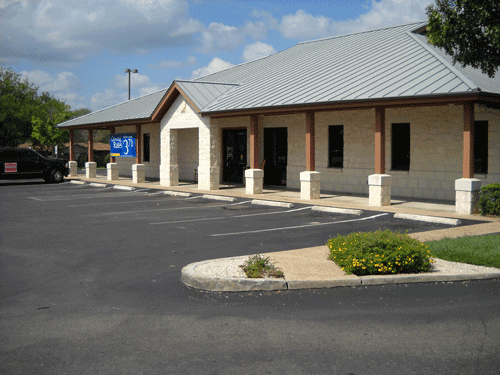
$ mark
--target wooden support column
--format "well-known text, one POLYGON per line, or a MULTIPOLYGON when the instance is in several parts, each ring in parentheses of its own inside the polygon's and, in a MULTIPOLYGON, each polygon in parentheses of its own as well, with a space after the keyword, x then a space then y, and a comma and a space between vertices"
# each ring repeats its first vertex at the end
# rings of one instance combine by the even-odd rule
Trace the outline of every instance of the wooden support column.
POLYGON ((385 174, 385 107, 376 106, 375 109, 375 174, 385 174))
POLYGON ((315 132, 314 111, 307 111, 306 114, 306 171, 315 171, 315 132))
POLYGON ((463 178, 467 178, 469 179, 474 178, 474 112, 474 102, 466 102, 463 106, 463 117, 464 121, 463 128, 463 178))
POLYGON ((93 142, 93 129, 88 129, 88 162, 92 162, 94 161, 93 142))
POLYGON ((251 115, 250 120, 250 169, 258 169, 259 155, 258 135, 259 127, 259 115, 251 115))
MULTIPOLYGON (((113 126, 111 127, 110 128, 110 139, 111 137, 111 136, 115 135, 115 127, 113 126)), ((111 163, 115 163, 116 160, 114 156, 112 156, 111 155, 110 160, 111 163)))
POLYGON ((138 124, 136 126, 136 164, 141 164, 142 155, 140 154, 142 153, 141 146, 141 126, 142 125, 138 124))
POLYGON ((70 161, 75 161, 75 155, 74 138, 74 129, 70 129, 70 161))

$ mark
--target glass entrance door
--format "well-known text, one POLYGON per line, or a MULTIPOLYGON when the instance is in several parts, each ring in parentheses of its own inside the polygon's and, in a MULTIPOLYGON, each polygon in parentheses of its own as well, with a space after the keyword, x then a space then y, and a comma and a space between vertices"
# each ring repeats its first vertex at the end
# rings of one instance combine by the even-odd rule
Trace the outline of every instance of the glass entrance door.
POLYGON ((244 174, 247 164, 247 129, 223 129, 223 182, 233 184, 243 184, 244 174))

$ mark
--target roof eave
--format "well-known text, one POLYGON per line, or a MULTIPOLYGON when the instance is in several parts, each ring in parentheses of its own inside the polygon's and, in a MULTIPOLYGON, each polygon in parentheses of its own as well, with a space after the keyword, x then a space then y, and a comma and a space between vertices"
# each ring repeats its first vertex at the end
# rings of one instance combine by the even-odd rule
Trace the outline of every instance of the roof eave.
POLYGON ((203 117, 224 117, 245 116, 257 114, 277 115, 282 114, 298 113, 308 111, 323 111, 344 110, 371 109, 379 106, 387 108, 401 107, 408 106, 436 106, 450 104, 459 104, 465 102, 483 102, 500 103, 500 94, 482 92, 478 90, 467 92, 439 94, 420 96, 412 96, 396 98, 381 98, 357 100, 328 102, 314 103, 307 103, 279 106, 274 106, 255 108, 247 108, 227 110, 211 111, 203 111, 199 113, 203 117))

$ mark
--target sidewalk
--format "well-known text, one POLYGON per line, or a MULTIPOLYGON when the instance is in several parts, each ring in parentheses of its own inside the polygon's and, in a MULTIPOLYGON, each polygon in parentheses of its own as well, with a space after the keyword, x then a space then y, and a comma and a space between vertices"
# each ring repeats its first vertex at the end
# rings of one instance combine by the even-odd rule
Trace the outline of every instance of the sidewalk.
MULTIPOLYGON (((354 275, 347 275, 333 262, 327 259, 329 252, 326 246, 315 247, 262 254, 284 271, 285 279, 249 279, 245 277, 236 277, 226 276, 240 272, 238 265, 243 263, 251 254, 242 257, 217 259, 194 263, 184 267, 181 272, 181 280, 188 286, 205 290, 222 291, 277 290, 319 288, 397 283, 449 281, 471 280, 491 278, 500 278, 500 269, 475 266, 439 260, 435 265, 433 272, 420 274, 368 276, 359 277, 354 275)), ((454 202, 443 202, 419 200, 403 200, 393 199, 391 206, 377 207, 368 206, 368 197, 351 195, 321 194, 321 199, 312 201, 300 201, 300 192, 288 189, 276 188, 265 188, 263 194, 255 195, 246 195, 244 186, 227 186, 221 185, 220 190, 210 191, 212 195, 226 196, 302 204, 309 203, 320 206, 357 209, 451 218, 473 219, 484 223, 468 226, 464 226, 410 234, 410 236, 421 241, 427 241, 466 236, 500 233, 500 218, 490 218, 477 215, 459 215, 455 213, 454 202)), ((85 179, 83 175, 71 179, 144 188, 194 193, 207 193, 198 189, 196 184, 185 183, 175 187, 163 187, 156 181, 134 184, 129 177, 113 181, 107 181, 105 177, 98 176, 94 179, 85 179)))

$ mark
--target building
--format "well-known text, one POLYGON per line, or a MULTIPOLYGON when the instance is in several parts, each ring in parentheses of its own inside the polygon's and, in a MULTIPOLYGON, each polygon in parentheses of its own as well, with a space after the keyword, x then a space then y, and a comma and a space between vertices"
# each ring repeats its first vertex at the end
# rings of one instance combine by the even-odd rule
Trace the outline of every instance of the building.
MULTIPOLYGON (((247 194, 260 194, 263 184, 301 188, 301 199, 317 199, 321 190, 369 195, 371 206, 389 205, 391 196, 455 200, 458 213, 475 212, 478 192, 481 185, 500 181, 500 74, 492 79, 474 68, 454 66, 444 52, 427 44, 424 21, 300 43, 282 52, 190 81, 175 80, 169 88, 68 121, 59 125, 71 129, 109 129, 114 133, 135 133, 137 140, 137 158, 118 158, 108 167, 139 182, 144 177, 158 177, 162 186, 176 186, 180 180, 195 180, 196 173, 199 190, 217 190, 220 183, 246 183, 247 194)), ((110 173, 109 178, 116 178, 116 172, 110 173)))

